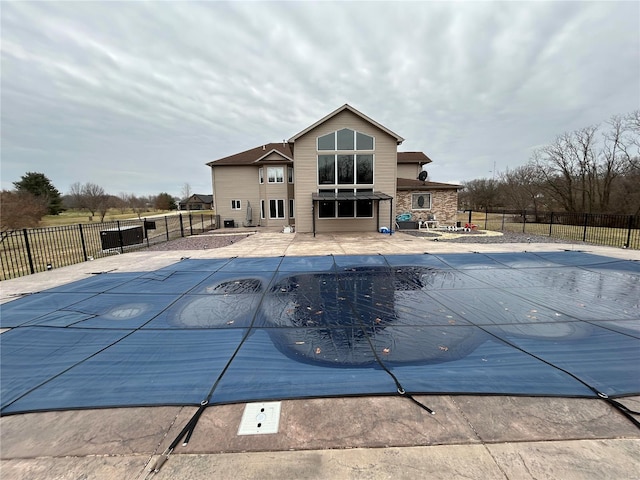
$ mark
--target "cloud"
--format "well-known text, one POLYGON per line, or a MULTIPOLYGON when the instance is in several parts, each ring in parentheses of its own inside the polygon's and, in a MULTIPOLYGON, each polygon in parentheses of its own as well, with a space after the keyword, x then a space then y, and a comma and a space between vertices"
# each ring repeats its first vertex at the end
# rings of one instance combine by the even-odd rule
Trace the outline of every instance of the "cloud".
POLYGON ((199 194, 212 191, 205 162, 290 136, 347 102, 407 139, 401 149, 425 151, 435 162, 429 166, 431 178, 441 181, 458 181, 492 175, 494 161, 498 171, 527 162, 533 146, 552 141, 557 134, 606 120, 613 114, 627 112, 640 106, 640 5, 633 2, 422 2, 229 2, 4 2, 2 12, 2 188, 7 188, 26 171, 43 171, 62 192, 76 181, 98 183, 111 193, 155 194, 164 191, 177 195, 185 181, 199 194))

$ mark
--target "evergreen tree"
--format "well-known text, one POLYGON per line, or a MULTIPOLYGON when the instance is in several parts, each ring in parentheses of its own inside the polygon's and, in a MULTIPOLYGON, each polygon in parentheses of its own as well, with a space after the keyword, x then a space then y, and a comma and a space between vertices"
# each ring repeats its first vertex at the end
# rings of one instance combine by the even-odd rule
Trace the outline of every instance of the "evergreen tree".
POLYGON ((155 200, 155 208, 159 210, 176 210, 177 206, 173 197, 165 192, 161 192, 163 193, 158 194, 155 200))
POLYGON ((13 183, 18 192, 28 192, 35 196, 47 209, 48 214, 52 215, 56 215, 65 210, 64 209, 60 192, 56 189, 48 178, 44 174, 35 172, 28 172, 20 178, 22 180, 13 183))

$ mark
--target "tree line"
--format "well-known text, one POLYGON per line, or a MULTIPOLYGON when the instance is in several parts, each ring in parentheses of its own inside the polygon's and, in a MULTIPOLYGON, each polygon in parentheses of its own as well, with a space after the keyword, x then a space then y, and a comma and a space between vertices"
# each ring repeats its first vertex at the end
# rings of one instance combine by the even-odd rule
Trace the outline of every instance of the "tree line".
POLYGON ((484 210, 500 208, 509 209, 579 213, 640 214, 640 109, 625 115, 615 115, 601 125, 594 125, 558 135, 552 143, 535 149, 526 164, 500 174, 493 178, 482 178, 463 182, 463 189, 458 196, 460 209, 484 210))
MULTIPOLYGON (((165 192, 149 196, 139 196, 129 193, 121 193, 117 196, 109 194, 101 186, 89 182, 84 184, 77 182, 71 185, 68 194, 62 195, 45 174, 38 172, 28 172, 18 181, 13 182, 14 190, 1 190, 0 195, 0 227, 3 231, 13 229, 35 227, 45 215, 57 215, 66 210, 73 209, 85 211, 91 215, 103 221, 109 209, 119 209, 123 214, 130 210, 139 215, 148 210, 177 210, 176 198, 165 192)), ((188 187, 186 183, 182 190, 188 187)))

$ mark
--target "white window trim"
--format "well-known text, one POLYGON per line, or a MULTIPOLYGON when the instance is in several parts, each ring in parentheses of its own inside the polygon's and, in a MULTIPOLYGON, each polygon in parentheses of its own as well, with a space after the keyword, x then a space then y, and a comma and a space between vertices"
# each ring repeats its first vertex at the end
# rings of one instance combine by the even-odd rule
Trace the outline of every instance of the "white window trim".
POLYGON ((289 199, 289 218, 295 218, 295 200, 293 199, 289 199))
POLYGON ((294 182, 294 170, 292 166, 288 166, 287 169, 288 182, 289 184, 293 184, 294 182), (289 174, 290 172, 290 176, 289 174))
POLYGON ((345 188, 374 188, 375 182, 376 156, 372 153, 358 153, 354 151, 351 153, 347 153, 343 152, 339 153, 318 153, 316 156, 316 184, 318 189, 345 188), (353 155, 354 157, 353 161, 354 165, 354 180, 357 180, 357 155, 372 155, 373 168, 372 175, 374 181, 371 183, 366 183, 360 184, 356 183, 348 184, 341 184, 337 183, 338 179, 338 155, 353 155), (327 156, 333 155, 334 159, 334 184, 319 184, 319 175, 318 158, 320 155, 327 156))
POLYGON ((267 167, 267 182, 270 184, 279 184, 284 183, 284 167, 280 166, 278 167, 272 166, 274 167, 267 167), (271 176, 268 171, 272 169, 278 169, 282 170, 282 181, 278 181, 278 176, 276 175, 278 174, 274 175, 275 181, 271 181, 271 176))
POLYGON ((354 134, 354 150, 339 150, 337 147, 337 132, 344 129, 335 130, 316 137, 316 151, 319 152, 338 152, 336 151, 345 152, 371 152, 375 151, 376 145, 376 139, 375 135, 371 135, 364 132, 359 131, 347 128, 348 130, 352 130, 354 134), (357 132, 372 138, 373 142, 373 146, 372 149, 367 149, 357 150, 357 132), (334 142, 333 149, 329 150, 319 150, 319 138, 329 135, 329 134, 334 133, 334 142))
POLYGON ((285 203, 284 199, 269 199, 269 219, 278 220, 282 220, 286 219, 286 212, 285 203), (273 217, 272 215, 271 217, 271 202, 275 202, 276 208, 276 215, 279 213, 278 204, 281 200, 283 208, 282 215, 282 217, 278 216, 273 217))
POLYGON ((231 209, 234 210, 241 210, 241 200, 232 199, 231 202, 231 209))
POLYGON ((433 197, 432 192, 412 192, 411 195, 411 210, 414 211, 428 211, 432 210, 433 197), (428 196, 429 200, 429 204, 428 207, 420 208, 413 208, 414 202, 414 196, 428 196))
POLYGON ((259 180, 259 184, 264 184, 264 168, 262 167, 260 167, 258 171, 259 180))
MULTIPOLYGON (((320 217, 319 207, 316 216, 317 220, 354 220, 371 219, 375 217, 374 210, 372 209, 372 216, 357 216, 357 203, 354 206, 354 214, 352 217, 338 216, 338 206, 336 201, 333 217, 320 217)), ((339 190, 347 190, 351 188, 335 188, 333 192, 337 192, 339 190)), ((322 188, 322 190, 331 190, 331 188, 322 188)), ((358 188, 354 188, 354 192, 356 192, 358 188)), ((357 202, 355 199, 354 202, 357 202)))

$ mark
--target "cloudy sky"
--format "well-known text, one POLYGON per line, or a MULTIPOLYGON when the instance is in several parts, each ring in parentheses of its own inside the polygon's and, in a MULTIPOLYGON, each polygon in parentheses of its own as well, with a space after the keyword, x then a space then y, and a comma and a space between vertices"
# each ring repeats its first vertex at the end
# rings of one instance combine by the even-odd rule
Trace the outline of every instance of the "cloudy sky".
POLYGON ((483 177, 526 163, 533 149, 552 141, 556 135, 607 120, 614 115, 640 108, 640 2, 256 2, 1 2, 1 187, 7 189, 27 171, 43 172, 63 194, 75 182, 100 184, 108 193, 156 194, 163 191, 178 196, 186 182, 195 193, 212 193, 207 162, 269 142, 286 140, 346 102, 405 138, 401 151, 423 150, 434 161, 428 169, 432 181, 456 182, 483 177))

